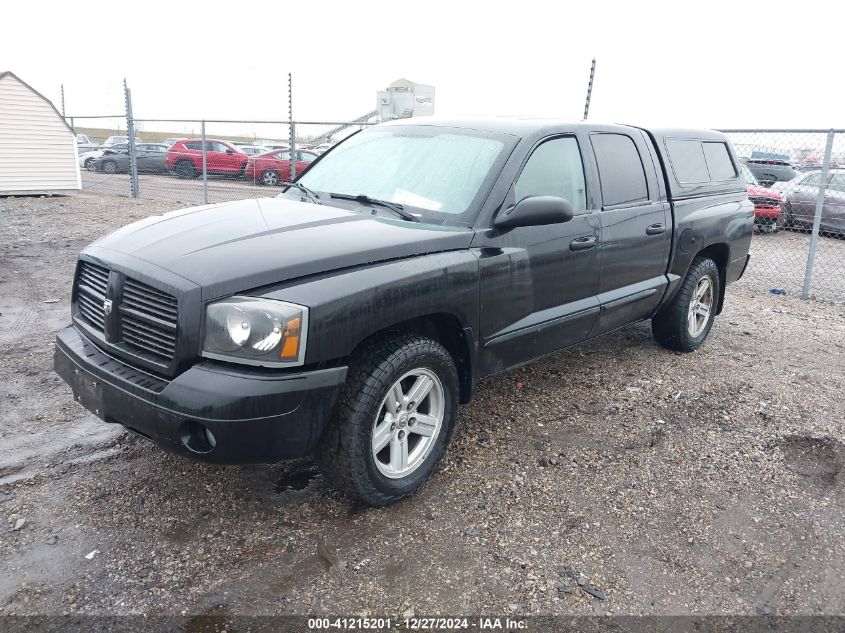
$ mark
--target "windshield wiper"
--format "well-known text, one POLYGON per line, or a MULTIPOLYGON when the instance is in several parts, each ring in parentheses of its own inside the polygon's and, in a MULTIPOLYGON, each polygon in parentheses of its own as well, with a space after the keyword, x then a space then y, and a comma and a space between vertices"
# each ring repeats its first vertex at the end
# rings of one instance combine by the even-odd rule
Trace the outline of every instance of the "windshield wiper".
POLYGON ((309 201, 316 204, 323 204, 320 200, 318 194, 300 183, 284 181, 279 184, 286 187, 292 187, 296 188, 305 194, 309 201))
POLYGON ((332 198, 356 201, 362 204, 375 205, 384 207, 389 209, 401 218, 407 221, 414 222, 421 222, 418 217, 404 210, 403 205, 373 198, 363 194, 354 195, 335 193, 329 193, 330 197, 332 198))

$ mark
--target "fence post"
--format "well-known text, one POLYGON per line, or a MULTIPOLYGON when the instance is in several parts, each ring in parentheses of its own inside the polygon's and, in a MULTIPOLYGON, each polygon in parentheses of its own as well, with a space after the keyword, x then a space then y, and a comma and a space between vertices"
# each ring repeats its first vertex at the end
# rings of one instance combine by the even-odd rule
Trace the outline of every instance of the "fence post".
POLYGON ((203 198, 204 204, 208 204, 208 191, 207 168, 207 159, 206 136, 206 123, 204 119, 201 123, 202 149, 202 164, 203 186, 203 198))
POLYGON ((137 160, 135 148, 134 115, 133 117, 131 98, 131 92, 124 77, 125 105, 129 156, 130 164, 130 187, 132 197, 138 198, 140 193, 139 188, 137 164, 137 160))
POLYGON ((813 272, 815 258, 817 249, 818 237, 826 187, 826 183, 829 173, 834 137, 834 132, 832 129, 828 132, 821 174, 821 183, 817 194, 814 220, 812 230, 811 238, 802 291, 802 299, 808 299, 813 272))
POLYGON ((289 89, 289 110, 290 156, 290 173, 289 177, 291 181, 295 180, 296 174, 296 148, 295 125, 292 112, 292 76, 290 72, 288 75, 289 89))

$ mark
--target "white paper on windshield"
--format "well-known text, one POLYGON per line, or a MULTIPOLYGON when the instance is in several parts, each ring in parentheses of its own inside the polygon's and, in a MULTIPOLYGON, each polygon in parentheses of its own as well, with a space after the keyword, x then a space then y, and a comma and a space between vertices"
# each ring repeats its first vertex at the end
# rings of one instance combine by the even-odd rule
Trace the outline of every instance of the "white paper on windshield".
POLYGON ((437 211, 441 209, 442 203, 432 200, 406 190, 397 188, 394 193, 391 199, 392 202, 413 206, 425 209, 437 211))

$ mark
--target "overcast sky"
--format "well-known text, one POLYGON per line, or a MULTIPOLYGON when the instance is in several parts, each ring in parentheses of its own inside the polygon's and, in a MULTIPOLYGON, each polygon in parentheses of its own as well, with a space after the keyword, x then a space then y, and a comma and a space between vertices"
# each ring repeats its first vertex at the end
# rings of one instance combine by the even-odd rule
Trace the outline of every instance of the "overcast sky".
POLYGON ((436 86, 435 109, 437 115, 518 115, 581 118, 591 57, 598 59, 590 118, 602 121, 716 127, 845 127, 845 77, 842 72, 845 2, 779 3, 710 1, 651 3, 645 1, 561 3, 524 0, 505 2, 417 1, 413 2, 158 2, 20 2, 3 3, 0 71, 9 69, 59 105, 59 86, 64 83, 68 115, 122 113, 122 78, 131 83, 136 117, 282 119, 287 117, 287 72, 294 73, 294 117, 303 120, 353 118, 375 108, 376 91, 400 77, 436 86))

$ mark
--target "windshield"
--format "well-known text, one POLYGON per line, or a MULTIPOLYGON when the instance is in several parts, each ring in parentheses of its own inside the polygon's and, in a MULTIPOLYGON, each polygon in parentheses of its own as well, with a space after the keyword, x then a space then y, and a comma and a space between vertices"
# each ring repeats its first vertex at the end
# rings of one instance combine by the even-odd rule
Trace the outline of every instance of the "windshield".
POLYGON ((298 181, 314 191, 367 197, 401 204, 427 221, 467 224, 473 221, 482 194, 487 190, 506 156, 505 146, 513 142, 510 136, 446 127, 409 125, 372 128, 358 134, 341 144, 314 164, 298 181))
POLYGON ((754 186, 759 186, 759 183, 748 167, 743 164, 740 167, 742 176, 747 184, 754 186))

